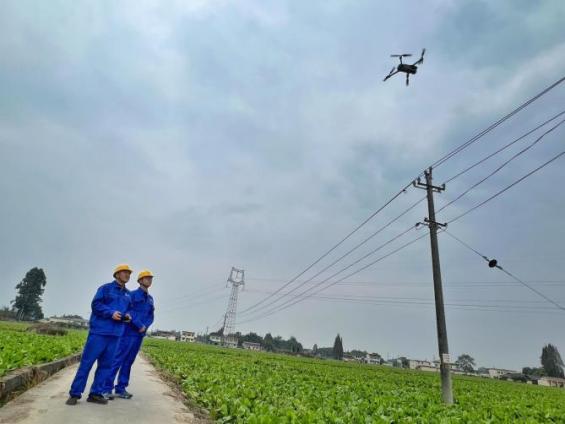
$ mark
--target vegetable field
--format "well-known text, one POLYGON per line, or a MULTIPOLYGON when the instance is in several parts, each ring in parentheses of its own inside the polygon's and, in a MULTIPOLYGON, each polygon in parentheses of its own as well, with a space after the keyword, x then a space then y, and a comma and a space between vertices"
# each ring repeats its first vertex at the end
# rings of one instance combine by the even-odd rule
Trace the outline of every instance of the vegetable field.
POLYGON ((164 370, 176 380, 189 399, 209 411, 212 418, 220 422, 279 423, 473 423, 481 422, 494 423, 565 423, 565 390, 470 377, 454 377, 456 404, 450 408, 441 404, 439 378, 438 374, 394 369, 384 367, 310 359, 159 340, 146 339, 144 350, 156 366, 164 370))
POLYGON ((69 330, 68 334, 63 336, 55 336, 32 333, 26 331, 28 325, 19 323, 5 322, 0 322, 0 377, 11 370, 37 364, 47 362, 67 356, 80 351, 86 338, 86 332, 77 330, 69 330))

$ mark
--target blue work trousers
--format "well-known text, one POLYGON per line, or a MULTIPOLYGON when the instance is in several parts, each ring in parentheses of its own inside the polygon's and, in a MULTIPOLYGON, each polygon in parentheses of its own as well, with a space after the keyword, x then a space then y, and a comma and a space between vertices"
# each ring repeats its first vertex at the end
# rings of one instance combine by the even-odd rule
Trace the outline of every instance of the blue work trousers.
POLYGON ((108 377, 108 375, 111 370, 112 363, 120 337, 116 336, 103 335, 93 334, 89 333, 87 340, 82 353, 81 361, 69 392, 71 396, 80 398, 85 389, 90 371, 95 361, 97 362, 97 366, 94 377, 94 380, 91 386, 90 394, 94 394, 101 395, 104 391, 104 384, 108 377))
POLYGON ((110 392, 115 388, 115 393, 123 393, 129 384, 131 368, 139 351, 144 338, 136 335, 128 336, 121 336, 112 365, 112 366, 105 384, 105 392, 110 392), (119 370, 118 381, 114 387, 114 382, 119 370))

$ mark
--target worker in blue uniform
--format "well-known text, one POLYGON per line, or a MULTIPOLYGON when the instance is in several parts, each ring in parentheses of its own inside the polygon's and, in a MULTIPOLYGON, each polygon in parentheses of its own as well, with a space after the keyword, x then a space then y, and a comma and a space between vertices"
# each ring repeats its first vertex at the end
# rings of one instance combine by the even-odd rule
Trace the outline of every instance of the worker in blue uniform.
POLYGON ((125 389, 129 384, 131 368, 139 351, 148 328, 153 323, 154 317, 154 301, 152 296, 148 292, 154 277, 150 270, 145 269, 139 273, 138 278, 139 288, 130 292, 132 304, 132 314, 134 317, 130 323, 126 326, 124 333, 119 342, 115 357, 104 389, 105 393, 111 394, 113 388, 115 392, 115 396, 126 399, 130 399, 133 395, 125 389), (117 373, 118 377, 117 383, 114 387, 114 383, 117 373))
POLYGON ((76 405, 85 389, 89 373, 96 360, 97 366, 93 381, 87 401, 100 404, 107 404, 108 398, 104 396, 104 385, 110 371, 117 346, 126 326, 132 319, 130 291, 125 287, 129 280, 132 270, 127 264, 120 264, 115 268, 113 276, 115 280, 99 287, 92 301, 91 306, 92 311, 89 324, 89 333, 82 354, 81 361, 69 392, 70 396, 66 403, 70 405, 76 405))

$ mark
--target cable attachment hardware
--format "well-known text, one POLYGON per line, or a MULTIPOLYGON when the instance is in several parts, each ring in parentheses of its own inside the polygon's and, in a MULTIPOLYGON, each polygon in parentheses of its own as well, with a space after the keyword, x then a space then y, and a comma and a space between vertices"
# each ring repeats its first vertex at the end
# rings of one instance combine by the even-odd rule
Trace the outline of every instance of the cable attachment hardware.
POLYGON ((432 224, 439 227, 446 228, 448 225, 448 223, 441 223, 434 221, 429 220, 428 218, 424 218, 424 222, 426 223, 422 225, 426 225, 429 227, 430 224, 432 224))

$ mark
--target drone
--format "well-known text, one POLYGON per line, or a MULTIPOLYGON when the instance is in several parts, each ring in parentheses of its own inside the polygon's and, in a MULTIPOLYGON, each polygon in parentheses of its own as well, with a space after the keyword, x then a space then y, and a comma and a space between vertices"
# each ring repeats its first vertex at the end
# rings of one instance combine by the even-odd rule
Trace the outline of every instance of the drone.
POLYGON ((423 48, 420 59, 413 64, 407 64, 403 63, 403 57, 411 57, 413 54, 394 54, 390 57, 398 57, 401 63, 397 67, 393 67, 388 75, 382 80, 385 81, 394 75, 400 72, 406 73, 406 85, 409 86, 409 78, 410 74, 416 74, 417 72, 418 65, 423 64, 424 60, 424 55, 427 49, 423 48))

